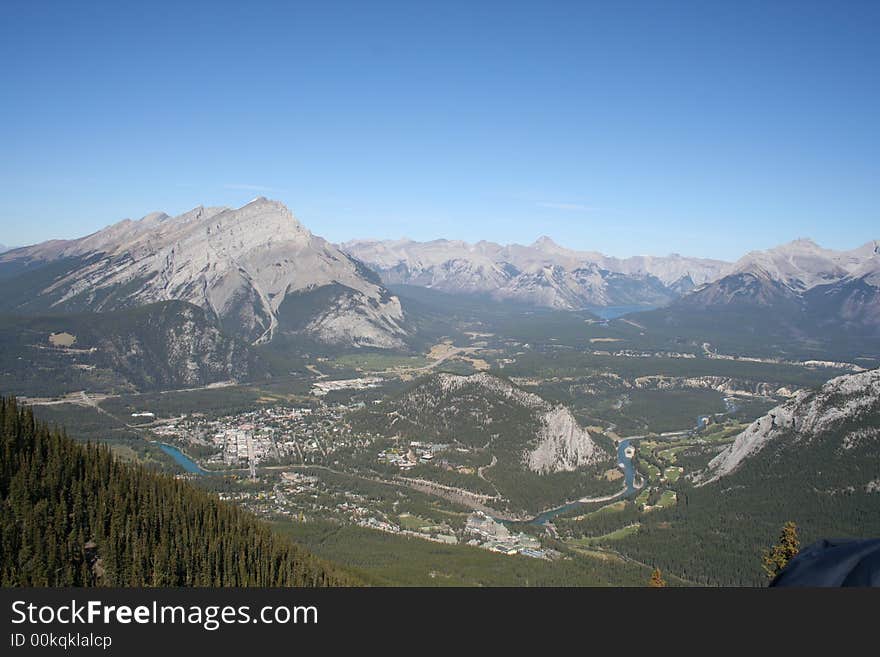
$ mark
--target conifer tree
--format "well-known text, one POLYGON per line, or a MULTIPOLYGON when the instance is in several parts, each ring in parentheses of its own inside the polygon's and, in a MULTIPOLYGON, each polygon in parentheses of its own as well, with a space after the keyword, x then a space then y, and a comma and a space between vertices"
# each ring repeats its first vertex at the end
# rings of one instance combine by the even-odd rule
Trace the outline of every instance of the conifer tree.
POLYGON ((778 573, 782 571, 792 558, 798 554, 800 545, 796 525, 792 520, 785 523, 780 534, 778 543, 771 548, 764 550, 762 558, 762 567, 769 579, 775 578, 778 573))
POLYGON ((649 586, 657 588, 666 587, 667 585, 666 581, 662 578, 662 573, 659 567, 655 567, 653 571, 649 582, 649 586))

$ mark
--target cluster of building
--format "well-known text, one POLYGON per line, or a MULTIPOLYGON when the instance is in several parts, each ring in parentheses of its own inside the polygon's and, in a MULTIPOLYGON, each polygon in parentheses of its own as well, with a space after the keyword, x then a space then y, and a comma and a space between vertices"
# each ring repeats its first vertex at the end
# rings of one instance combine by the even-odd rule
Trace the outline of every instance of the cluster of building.
POLYGON ((341 404, 321 404, 314 407, 298 407, 276 406, 257 409, 210 420, 198 413, 158 423, 152 427, 152 432, 162 439, 199 447, 200 452, 208 455, 200 459, 205 466, 215 469, 253 468, 266 461, 280 464, 317 462, 340 447, 349 445, 353 440, 344 416, 354 407, 341 404))
POLYGON ((333 391, 349 389, 359 390, 379 387, 384 383, 384 379, 380 377, 371 376, 354 379, 336 380, 324 380, 315 382, 312 387, 312 393, 316 396, 324 396, 333 391))
POLYGON ((373 512, 363 504, 364 498, 356 493, 335 491, 328 487, 319 477, 293 470, 280 472, 280 476, 276 481, 272 476, 268 481, 261 479, 265 485, 259 488, 243 488, 228 492, 219 493, 221 498, 234 501, 251 512, 264 517, 283 516, 304 520, 306 515, 327 518, 337 517, 352 522, 373 512), (344 501, 339 501, 340 496, 348 498, 344 501))
POLYGON ((612 352, 605 350, 596 350, 592 351, 593 355, 611 356, 629 358, 663 358, 686 359, 696 359, 696 354, 685 352, 663 351, 640 351, 625 349, 612 352))
POLYGON ((508 555, 519 554, 526 556, 545 559, 549 558, 548 552, 542 549, 539 539, 521 532, 514 535, 504 524, 499 522, 482 512, 476 511, 469 516, 464 530, 467 535, 474 536, 468 542, 468 544, 508 555))
POLYGON ((396 466, 402 470, 408 470, 420 464, 434 463, 435 455, 449 449, 449 444, 425 443, 413 440, 407 448, 393 447, 381 451, 378 455, 379 462, 386 463, 396 466))
POLYGON ((416 531, 403 529, 397 525, 385 520, 374 517, 369 517, 356 522, 360 526, 391 533, 411 536, 430 541, 447 544, 458 544, 458 539, 450 528, 442 525, 433 527, 427 527, 422 530, 416 531))

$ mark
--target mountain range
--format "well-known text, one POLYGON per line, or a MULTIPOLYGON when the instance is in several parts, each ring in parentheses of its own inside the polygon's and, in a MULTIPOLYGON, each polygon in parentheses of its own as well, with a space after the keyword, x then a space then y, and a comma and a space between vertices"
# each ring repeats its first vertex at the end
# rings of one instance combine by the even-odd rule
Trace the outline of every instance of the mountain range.
POLYGON ((770 250, 751 252, 736 262, 727 274, 694 290, 686 301, 693 305, 774 305, 798 299, 810 301, 822 296, 835 295, 859 282, 876 287, 880 282, 880 242, 873 241, 851 251, 836 251, 822 248, 811 240, 802 238, 770 250))
POLYGON ((751 252, 734 263, 672 254, 664 257, 638 256, 621 259, 594 252, 570 250, 560 246, 545 236, 528 246, 441 240, 417 242, 411 240, 355 241, 342 243, 339 248, 373 268, 386 284, 428 287, 451 293, 482 294, 495 299, 568 310, 621 305, 661 306, 681 299, 684 306, 747 305, 806 304, 817 307, 823 303, 833 305, 846 321, 876 323, 876 292, 880 278, 880 242, 872 241, 848 252, 825 249, 808 239, 799 239, 769 250, 751 252))
POLYGON ((639 323, 647 327, 692 334, 697 332, 725 335, 726 348, 737 350, 760 343, 767 347, 785 349, 787 344, 812 345, 816 353, 832 352, 849 357, 876 355, 880 344, 880 242, 872 241, 856 249, 845 251, 826 250, 809 239, 800 239, 773 249, 749 253, 734 264, 724 276, 698 287, 665 307, 640 315, 639 323))
POLYGON ((733 349, 749 338, 749 347, 779 348, 789 340, 814 345, 818 354, 833 344, 853 351, 852 357, 874 352, 880 335, 880 243, 873 241, 851 251, 833 251, 804 238, 769 250, 749 253, 735 263, 676 255, 615 258, 597 252, 568 250, 544 236, 529 246, 443 240, 350 241, 337 246, 309 232, 282 203, 260 197, 239 208, 198 207, 175 217, 157 211, 138 220, 126 219, 87 236, 71 240, 53 240, 0 253, 0 316, 29 319, 1 323, 0 338, 6 345, 18 345, 39 361, 57 355, 34 327, 66 332, 63 317, 77 317, 79 372, 104 371, 129 372, 122 385, 191 385, 252 376, 263 369, 248 351, 256 345, 293 343, 338 349, 371 348, 405 351, 416 344, 426 324, 413 298, 405 305, 393 291, 416 286, 455 296, 511 302, 526 307, 569 311, 618 306, 640 311, 638 325, 677 340, 722 342, 725 332, 733 338, 733 349), (150 306, 147 316, 177 343, 158 348, 146 325, 120 319, 125 313, 150 306), (117 355, 108 361, 87 357, 91 349, 117 355), (117 328, 101 336, 101 323, 117 328), (174 351, 171 371, 163 359, 174 351))
POLYGON ((574 310, 593 307, 631 305, 664 305, 695 287, 716 279, 725 273, 731 265, 717 260, 684 257, 676 254, 663 257, 641 256, 620 259, 593 252, 574 251, 560 246, 546 235, 527 247, 516 244, 504 245, 483 241, 473 244, 460 241, 440 240, 417 242, 405 239, 392 241, 353 241, 340 244, 341 249, 373 268, 387 285, 401 284, 428 287, 451 293, 480 294, 500 301, 513 301, 529 305, 567 310, 574 310))
POLYGON ((385 286, 404 285, 424 287, 450 293, 476 295, 538 307, 573 310, 612 306, 693 308, 724 307, 768 307, 794 310, 872 327, 880 323, 880 242, 872 241, 850 252, 825 249, 805 238, 768 250, 751 252, 735 263, 677 255, 615 258, 597 252, 566 249, 545 236, 528 245, 442 240, 419 242, 406 239, 378 241, 356 240, 335 246, 311 233, 279 202, 259 198, 238 209, 199 206, 175 218, 156 212, 135 221, 127 219, 78 240, 54 240, 0 254, 0 278, 16 278, 16 294, 0 296, 0 310, 19 313, 86 310, 100 312, 171 300, 186 301, 204 309, 229 333, 257 345, 289 332, 308 335, 323 343, 386 348, 403 348, 408 333, 403 307, 385 286))

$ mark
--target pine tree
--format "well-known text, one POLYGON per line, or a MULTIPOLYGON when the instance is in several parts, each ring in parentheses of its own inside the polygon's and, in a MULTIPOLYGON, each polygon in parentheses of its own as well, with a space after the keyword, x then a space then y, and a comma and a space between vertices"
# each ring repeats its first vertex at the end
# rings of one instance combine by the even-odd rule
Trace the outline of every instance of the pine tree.
POLYGON ((763 551, 762 562, 762 567, 768 578, 771 579, 775 578, 778 573, 782 571, 792 558, 798 554, 800 545, 796 525, 792 520, 785 523, 780 534, 778 543, 771 548, 763 551))
POLYGON ((655 567, 653 571, 649 582, 649 586, 657 588, 668 586, 666 582, 662 577, 662 573, 659 567, 655 567))

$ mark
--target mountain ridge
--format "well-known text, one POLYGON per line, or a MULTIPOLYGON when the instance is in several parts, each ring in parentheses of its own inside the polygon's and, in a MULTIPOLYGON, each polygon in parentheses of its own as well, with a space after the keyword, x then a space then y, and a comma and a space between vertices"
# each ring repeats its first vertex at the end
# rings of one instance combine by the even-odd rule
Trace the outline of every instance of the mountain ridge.
POLYGON ((745 349, 763 353, 799 351, 825 357, 832 353, 837 360, 866 357, 875 359, 880 345, 880 244, 876 239, 847 252, 824 249, 811 240, 799 239, 769 250, 749 253, 737 262, 730 273, 714 281, 701 285, 664 307, 640 314, 639 323, 659 332, 716 342, 725 349, 741 353, 745 349))
POLYGON ((373 268, 386 284, 406 284, 433 288, 452 293, 487 294, 499 300, 511 300, 539 306, 570 310, 577 310, 593 306, 626 305, 663 305, 678 297, 682 290, 715 277, 730 263, 708 259, 686 258, 675 254, 665 257, 639 256, 623 259, 609 257, 597 252, 581 252, 562 247, 545 235, 528 246, 513 244, 505 245, 484 241, 471 244, 460 240, 438 240, 419 242, 404 239, 383 241, 355 240, 340 244, 340 248, 373 268))
MULTIPOLYGON (((709 462, 707 470, 700 479, 699 485, 710 484, 737 471, 771 444, 789 440, 788 448, 796 448, 831 434, 840 439, 840 449, 849 450, 857 447, 860 441, 878 440, 880 433, 880 368, 833 378, 827 382, 817 391, 801 390, 791 399, 772 409, 749 425, 731 444, 709 462), (852 423, 859 424, 858 428, 847 430, 840 429, 852 423)), ((868 493, 872 484, 880 486, 880 471, 877 481, 862 482, 868 493)))
POLYGON ((0 256, 0 266, 32 270, 70 258, 75 266, 33 291, 35 299, 6 309, 10 312, 28 312, 31 306, 40 305, 53 311, 87 309, 100 312, 170 300, 182 300, 203 308, 219 320, 225 330, 254 344, 267 342, 286 329, 279 322, 279 307, 292 296, 334 286, 337 293, 330 304, 301 325, 299 331, 323 342, 383 348, 402 348, 406 334, 404 313, 397 298, 389 293, 362 265, 306 229, 283 204, 260 197, 237 209, 197 207, 176 217, 154 212, 137 221, 126 219, 78 240, 56 240, 18 249, 0 256))

